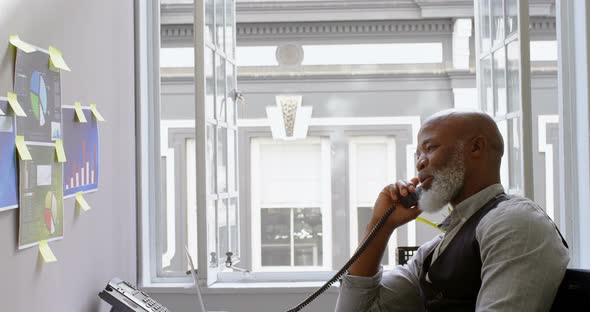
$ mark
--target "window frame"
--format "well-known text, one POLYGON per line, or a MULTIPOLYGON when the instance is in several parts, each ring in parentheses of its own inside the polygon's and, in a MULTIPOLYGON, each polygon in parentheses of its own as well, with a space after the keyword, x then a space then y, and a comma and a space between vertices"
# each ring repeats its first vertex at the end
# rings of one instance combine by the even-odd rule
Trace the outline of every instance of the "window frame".
POLYGON ((478 100, 481 109, 493 117, 502 132, 502 124, 506 122, 506 130, 510 127, 509 121, 517 120, 520 135, 517 140, 520 148, 519 154, 520 158, 519 163, 520 167, 519 174, 521 187, 516 189, 506 180, 511 174, 509 167, 509 155, 508 142, 508 131, 503 132, 505 149, 501 168, 502 182, 508 194, 518 194, 530 198, 534 198, 533 155, 532 118, 531 97, 530 44, 529 27, 522 27, 522 25, 529 25, 528 0, 517 0, 517 9, 518 29, 512 34, 506 35, 506 9, 505 4, 507 0, 502 0, 502 21, 504 29, 501 40, 494 42, 493 33, 493 11, 491 1, 487 0, 474 0, 475 38, 476 73, 478 100), (508 44, 518 41, 519 65, 518 81, 519 87, 519 105, 514 111, 510 112, 509 107, 507 89, 508 85, 508 44), (498 112, 495 92, 496 86, 494 59, 494 54, 504 49, 504 95, 506 99, 506 112, 498 112), (481 51, 481 26, 480 5, 483 1, 489 4, 487 13, 489 17, 489 23, 485 28, 489 27, 490 44, 489 51, 481 51), (489 103, 483 103, 483 88, 481 84, 483 72, 480 64, 489 56, 491 76, 490 83, 492 94, 491 112, 489 103))
MULTIPOLYGON (((317 203, 284 203, 281 205, 290 208, 310 208, 318 203, 322 216, 322 224, 323 236, 322 243, 323 248, 322 266, 262 266, 260 255, 256 252, 251 252, 250 257, 253 271, 261 273, 268 272, 300 272, 323 271, 330 271, 332 266, 332 250, 331 246, 332 238, 331 167, 330 142, 328 138, 322 137, 308 137, 304 139, 293 141, 289 141, 289 144, 319 144, 320 148, 321 166, 322 170, 321 177, 321 186, 322 190, 321 201, 317 203)), ((276 144, 276 141, 270 138, 259 137, 251 140, 250 149, 250 179, 251 183, 250 212, 250 219, 251 251, 261 250, 261 241, 260 237, 261 225, 261 210, 267 208, 282 208, 277 205, 268 206, 260 202, 260 193, 259 188, 260 182, 260 178, 258 174, 260 166, 260 149, 262 145, 276 144)))
MULTIPOLYGON (((185 247, 186 245, 193 256, 198 248, 198 231, 194 233, 196 246, 191 246, 190 232, 187 222, 191 222, 188 212, 188 196, 187 157, 188 147, 186 141, 195 138, 194 128, 191 120, 162 120, 160 124, 161 142, 161 158, 166 157, 164 165, 161 161, 161 176, 166 178, 160 180, 162 204, 158 212, 163 218, 167 226, 158 231, 158 236, 161 240, 160 244, 156 243, 156 254, 164 256, 162 245, 165 239, 168 247, 174 244, 174 251, 173 258, 176 258, 181 268, 171 272, 164 272, 160 256, 156 261, 156 268, 159 277, 183 277, 188 266, 188 260, 185 255, 185 247), (174 224, 173 242, 168 236, 171 230, 167 225, 174 224), (174 186, 172 192, 167 188, 172 180, 174 186), (172 221, 168 218, 173 216, 172 221)), ((196 219, 192 219, 197 228, 196 219)), ((195 263, 195 268, 198 268, 198 263, 195 263)))
POLYGON ((240 263, 240 255, 239 188, 238 179, 230 177, 228 156, 229 148, 229 132, 234 131, 234 175, 238 174, 237 151, 237 108, 234 98, 236 90, 228 90, 228 86, 237 86, 235 54, 235 32, 231 32, 231 44, 228 49, 226 34, 227 2, 231 3, 229 13, 232 17, 232 28, 235 29, 235 0, 216 0, 200 1, 194 0, 194 9, 194 22, 195 63, 195 117, 197 176, 197 219, 198 237, 206 237, 206 243, 199 248, 198 261, 201 273, 198 277, 208 285, 217 282, 219 273, 229 269, 230 263, 226 262, 226 252, 218 249, 222 246, 220 239, 220 209, 225 209, 227 229, 227 247, 231 249, 231 243, 229 203, 234 199, 236 203, 236 225, 238 229, 237 246, 238 250, 233 249, 231 259, 231 265, 240 263), (220 156, 225 159, 226 168, 220 167, 219 160, 219 134, 225 130, 225 149, 220 156), (219 191, 219 168, 225 169, 225 190, 219 191), (207 57, 213 57, 212 68, 213 79, 209 81, 207 77, 207 63, 212 61, 207 57), (208 20, 206 4, 213 3, 213 17, 208 20), (208 83, 214 83, 212 102, 207 89, 208 83), (233 120, 227 120, 228 105, 232 106, 233 120), (228 190, 230 178, 235 181, 235 190, 228 190), (213 25, 212 38, 208 37, 207 25, 213 25), (228 84, 228 72, 233 72, 232 82, 228 84), (211 128, 214 132, 212 143, 209 136, 211 128), (208 158, 213 154, 213 160, 210 165, 208 158), (210 179, 210 175, 215 177, 213 186, 210 179), (219 16, 223 16, 222 24, 217 20, 219 16), (215 240, 209 235, 215 231, 215 240), (219 10, 219 2, 224 7, 219 10), (213 230, 211 222, 215 224, 213 230))
MULTIPOLYGON (((387 151, 386 157, 387 159, 387 181, 382 184, 393 183, 397 176, 396 163, 397 159, 396 154, 396 140, 394 137, 382 136, 354 136, 349 139, 348 146, 348 162, 349 214, 349 244, 350 256, 353 255, 363 234, 358 232, 358 209, 361 207, 373 207, 374 202, 359 202, 357 199, 357 187, 356 183, 357 179, 357 172, 356 168, 357 152, 359 145, 366 144, 385 144, 387 151)), ((393 232, 388 244, 388 265, 385 267, 391 267, 395 265, 396 261, 396 251, 398 244, 397 230, 393 232)))
MULTIPOLYGON (((331 138, 332 149, 343 148, 347 151, 348 147, 347 143, 338 147, 333 139, 342 135, 351 136, 388 136, 394 133, 404 136, 405 147, 398 146, 398 153, 405 155, 406 162, 397 163, 397 173, 405 168, 407 179, 415 176, 415 154, 417 143, 417 136, 421 122, 421 116, 409 116, 371 117, 340 117, 312 118, 307 136, 319 136, 331 138)), ((220 288, 225 283, 240 283, 231 285, 245 285, 261 282, 275 283, 288 281, 297 282, 315 282, 329 279, 334 274, 335 270, 323 271, 279 272, 250 272, 246 274, 239 272, 223 272, 219 274, 220 288)), ((249 155, 240 159, 242 182, 246 185, 240 189, 242 199, 248 205, 242 207, 244 214, 242 221, 244 226, 250 226, 248 220, 251 215, 248 180, 244 177, 250 175, 249 165, 251 152, 248 147, 251 139, 258 137, 272 137, 267 119, 239 119, 240 136, 241 153, 249 155)), ((348 231, 349 222, 348 217, 348 193, 347 178, 337 177, 332 177, 332 196, 337 192, 338 199, 332 198, 332 210, 333 230, 335 230, 336 222, 344 224, 344 230, 348 231), (344 214, 334 211, 338 206, 345 210, 344 214)), ((408 245, 415 246, 418 234, 415 220, 401 228, 398 238, 408 245)), ((349 256, 348 233, 340 245, 335 245, 332 256, 333 265, 342 265, 335 261, 345 261, 349 256)), ((250 242, 252 229, 244 229, 245 236, 241 239, 244 247, 250 242)), ((250 255, 245 252, 242 267, 251 268, 250 255)), ((348 160, 344 159, 341 174, 348 174, 348 160)), ((338 159, 333 159, 332 164, 336 163, 338 159)))

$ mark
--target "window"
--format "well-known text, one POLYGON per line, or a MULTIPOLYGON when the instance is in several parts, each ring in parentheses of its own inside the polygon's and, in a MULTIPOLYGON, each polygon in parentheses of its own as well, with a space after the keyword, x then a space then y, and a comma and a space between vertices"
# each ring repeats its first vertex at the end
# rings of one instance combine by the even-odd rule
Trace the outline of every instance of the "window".
POLYGON ((195 23, 195 99, 196 135, 195 139, 196 157, 196 188, 197 214, 198 236, 207 237, 207 246, 201 246, 198 251, 201 261, 199 269, 206 272, 202 277, 206 276, 208 285, 216 282, 218 273, 240 261, 239 230, 239 209, 237 174, 237 125, 235 41, 235 0, 207 0, 202 2, 195 2, 195 21, 201 21, 195 23), (203 264, 205 258, 208 265, 203 264))
MULTIPOLYGON (((395 139, 390 137, 352 137, 349 143, 349 172, 350 218, 350 254, 352 255, 364 237, 365 229, 371 218, 373 206, 379 191, 386 185, 391 183, 397 178, 396 174, 395 139)), ((395 264, 395 252, 397 245, 397 231, 395 231, 391 238, 382 261, 383 265, 395 264)))
POLYGON ((557 61, 558 56, 557 41, 553 40, 548 40, 544 41, 530 41, 530 56, 531 62, 542 61, 557 61))
POLYGON ((195 48, 159 49, 159 1, 149 2, 138 2, 139 21, 138 36, 140 71, 139 100, 141 104, 139 119, 141 137, 138 143, 141 150, 138 156, 141 167, 139 180, 141 184, 141 248, 143 262, 141 276, 143 285, 164 282, 189 282, 185 271, 189 268, 185 250, 196 260, 200 276, 210 284, 216 281, 218 272, 240 261, 239 210, 236 151, 237 137, 235 39, 235 0, 207 0, 195 1, 194 20, 201 22, 195 24, 195 48), (195 85, 184 93, 196 93, 193 103, 182 101, 160 105, 160 69, 167 67, 196 67, 195 85))
MULTIPOLYGON (((221 271, 226 271, 227 251, 232 252, 232 264, 241 261, 242 267, 274 274, 278 271, 313 270, 314 278, 337 267, 354 249, 370 215, 375 195, 370 193, 382 187, 354 183, 353 175, 371 181, 390 180, 389 173, 398 179, 414 168, 412 161, 403 161, 414 149, 409 146, 416 133, 404 136, 376 131, 374 124, 365 124, 363 131, 350 131, 336 140, 324 129, 312 139, 321 143, 306 143, 323 147, 310 152, 322 167, 325 160, 329 171, 313 177, 329 181, 330 189, 317 200, 310 194, 297 198, 284 197, 284 202, 260 194, 256 218, 250 213, 240 216, 237 206, 250 205, 251 198, 238 198, 238 184, 236 179, 238 168, 236 109, 234 98, 236 63, 247 66, 276 66, 275 46, 239 47, 234 54, 233 1, 205 0, 195 13, 202 17, 203 25, 197 25, 198 47, 162 49, 150 56, 160 61, 160 67, 191 67, 197 70, 197 103, 170 103, 187 109, 170 113, 166 107, 150 106, 148 114, 141 112, 143 132, 155 140, 142 148, 141 157, 153 157, 141 167, 142 203, 150 202, 149 219, 141 219, 142 233, 147 226, 154 231, 142 244, 143 259, 157 259, 147 265, 152 281, 187 281, 185 273, 187 266, 183 252, 186 245, 199 264, 201 276, 213 283, 221 271), (323 176, 347 180, 336 186, 323 176), (251 238, 258 240, 258 251, 250 251, 251 238), (397 160, 397 166, 380 172, 375 168, 382 168, 397 160), (247 222, 240 228, 239 219, 252 220, 255 230, 247 222), (198 194, 194 191, 205 186, 205 190, 198 194), (204 116, 197 124, 194 116, 204 116), (247 243, 240 250, 239 241, 247 243), (148 189, 144 184, 154 183, 148 189), (392 153, 389 146, 398 151, 392 153)), ((477 28, 476 57, 480 105, 496 119, 506 140, 506 157, 502 171, 502 181, 510 192, 526 194, 526 184, 531 182, 525 173, 528 160, 531 128, 539 144, 535 151, 544 157, 547 178, 557 149, 555 136, 558 119, 551 111, 538 116, 526 112, 530 107, 526 100, 528 73, 520 59, 525 60, 526 48, 521 44, 528 39, 518 25, 526 23, 516 0, 476 1, 477 18, 484 27, 477 28), (526 127, 528 115, 537 120, 537 127, 526 127)), ((303 65, 360 64, 442 63, 450 59, 439 42, 372 44, 365 43, 330 45, 304 45, 305 57, 303 65), (354 54, 364 54, 367 49, 376 54, 369 58, 359 59, 354 54)), ((556 60, 555 41, 532 41, 530 60, 540 66, 556 60)), ((397 232, 401 235, 393 241, 382 264, 393 264, 393 248, 399 239, 400 245, 415 245, 423 241, 418 228, 411 224, 397 232)), ((469 107, 477 89, 469 87, 452 89, 456 106, 469 107)), ((258 165, 262 166, 275 151, 261 138, 256 144, 260 147, 258 165)), ((461 69, 469 68, 469 40, 462 37, 463 51, 461 69)), ((157 78, 143 83, 154 84, 148 91, 158 94, 157 78)), ((547 203, 556 201, 551 191, 546 191, 547 203)), ((266 180, 277 178, 259 168, 258 175, 266 174, 266 180)), ((259 189, 275 187, 259 180, 259 189)), ((464 29, 470 29, 470 20, 464 20, 464 29)), ((553 213, 559 215, 559 207, 553 206, 553 213)), ((551 215, 552 207, 547 204, 547 212, 551 215)), ((470 31, 460 34, 469 38, 470 31)), ((553 189, 547 181, 546 190, 553 189)), ((248 174, 247 167, 240 174, 248 174)), ((330 130, 338 126, 331 123, 330 130)))
POLYGON ((278 64, 275 54, 276 52, 277 46, 240 46, 236 48, 236 53, 237 61, 239 66, 277 66, 278 64))
POLYGON ((504 138, 504 156, 502 160, 501 175, 501 181, 509 193, 524 195, 533 199, 532 160, 532 126, 530 82, 530 64, 528 27, 519 27, 523 24, 528 26, 528 5, 527 1, 507 0, 475 0, 476 23, 477 75, 480 105, 483 110, 494 117, 504 138))
MULTIPOLYGON (((415 142, 420 120, 418 116, 403 117, 329 118, 312 120, 312 125, 307 139, 291 141, 272 141, 267 124, 241 124, 241 141, 250 156, 244 169, 246 175, 243 192, 252 196, 243 209, 250 218, 243 226, 250 226, 248 233, 252 242, 243 255, 247 259, 243 266, 253 272, 247 277, 222 274, 221 281, 315 281, 326 278, 346 261, 357 247, 371 214, 376 197, 383 186, 398 178, 405 178, 407 170, 412 177, 415 172, 415 142)), ((395 245, 414 246, 430 239, 427 228, 409 224, 399 229, 391 241, 392 246, 383 260, 383 265, 395 265, 395 245)))
MULTIPOLYGON (((311 65, 364 65, 387 64, 439 64, 443 62, 443 45, 439 42, 426 42, 424 43, 396 43, 374 44, 336 44, 314 45, 302 45, 303 57, 302 66, 311 65)), ((279 66, 276 55, 277 46, 240 46, 236 48, 237 61, 239 66, 279 66)), ((180 51, 171 51, 166 54, 178 56, 183 52, 180 51)), ((175 59, 170 61, 170 64, 174 64, 180 61, 175 59)))
POLYGON ((294 141, 277 141, 266 138, 258 138, 251 141, 251 158, 252 260, 254 271, 292 271, 331 270, 331 205, 330 144, 327 138, 310 138, 294 141))
POLYGON ((180 68, 185 67, 194 67, 194 48, 161 48, 160 51, 160 67, 165 68, 172 68, 176 67, 180 68))
POLYGON ((304 57, 302 65, 351 65, 394 64, 411 64, 442 63, 443 59, 443 50, 442 43, 390 43, 388 44, 359 44, 337 45, 309 45, 303 46, 304 52, 304 57))

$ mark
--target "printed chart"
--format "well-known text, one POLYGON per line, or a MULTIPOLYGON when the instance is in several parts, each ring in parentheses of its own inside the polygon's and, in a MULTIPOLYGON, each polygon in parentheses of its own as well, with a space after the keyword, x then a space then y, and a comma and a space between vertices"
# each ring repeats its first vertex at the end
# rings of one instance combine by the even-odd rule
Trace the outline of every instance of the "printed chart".
MULTIPOLYGON (((15 144, 14 117, 8 116, 0 116, 0 187, 0 211, 19 207, 18 206, 18 193, 17 164, 15 144)), ((8 109, 6 100, 0 99, 0 110, 6 113, 8 109)))
POLYGON ((43 145, 27 144, 33 160, 19 161, 20 177, 19 185, 20 189, 19 238, 19 250, 36 245, 40 240, 53 240, 63 237, 63 168, 61 163, 55 161, 55 147, 51 145, 43 145))
POLYGON ((81 123, 76 120, 74 108, 63 107, 64 147, 67 161, 64 165, 64 195, 66 198, 74 195, 78 192, 90 192, 98 190, 99 168, 98 156, 99 150, 99 146, 98 127, 96 119, 92 117, 92 113, 90 109, 82 109, 87 121, 87 123, 81 123))
POLYGON ((60 72, 49 69, 49 58, 47 54, 40 51, 35 51, 27 54, 17 49, 17 56, 16 60, 14 90, 18 97, 18 100, 28 117, 19 117, 16 121, 16 134, 24 136, 26 141, 47 142, 51 142, 61 138, 61 95, 60 72))

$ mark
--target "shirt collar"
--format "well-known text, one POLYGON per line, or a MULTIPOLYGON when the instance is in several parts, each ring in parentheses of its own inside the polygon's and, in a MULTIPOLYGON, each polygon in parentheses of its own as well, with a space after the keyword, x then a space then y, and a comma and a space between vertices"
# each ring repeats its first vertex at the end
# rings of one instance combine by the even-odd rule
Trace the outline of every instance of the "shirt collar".
POLYGON ((446 231, 454 219, 455 221, 460 219, 467 220, 485 204, 493 198, 499 194, 503 193, 505 188, 500 184, 494 184, 487 187, 475 194, 464 200, 454 207, 451 213, 438 227, 446 231))

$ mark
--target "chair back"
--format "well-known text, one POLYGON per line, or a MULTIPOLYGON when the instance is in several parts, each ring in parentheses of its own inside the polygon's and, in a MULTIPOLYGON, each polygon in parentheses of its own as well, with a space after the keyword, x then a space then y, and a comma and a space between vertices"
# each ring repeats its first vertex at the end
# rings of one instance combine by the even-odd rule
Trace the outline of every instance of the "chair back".
POLYGON ((567 269, 555 299, 551 310, 552 312, 571 311, 582 311, 588 309, 590 306, 590 270, 576 269, 567 269))

